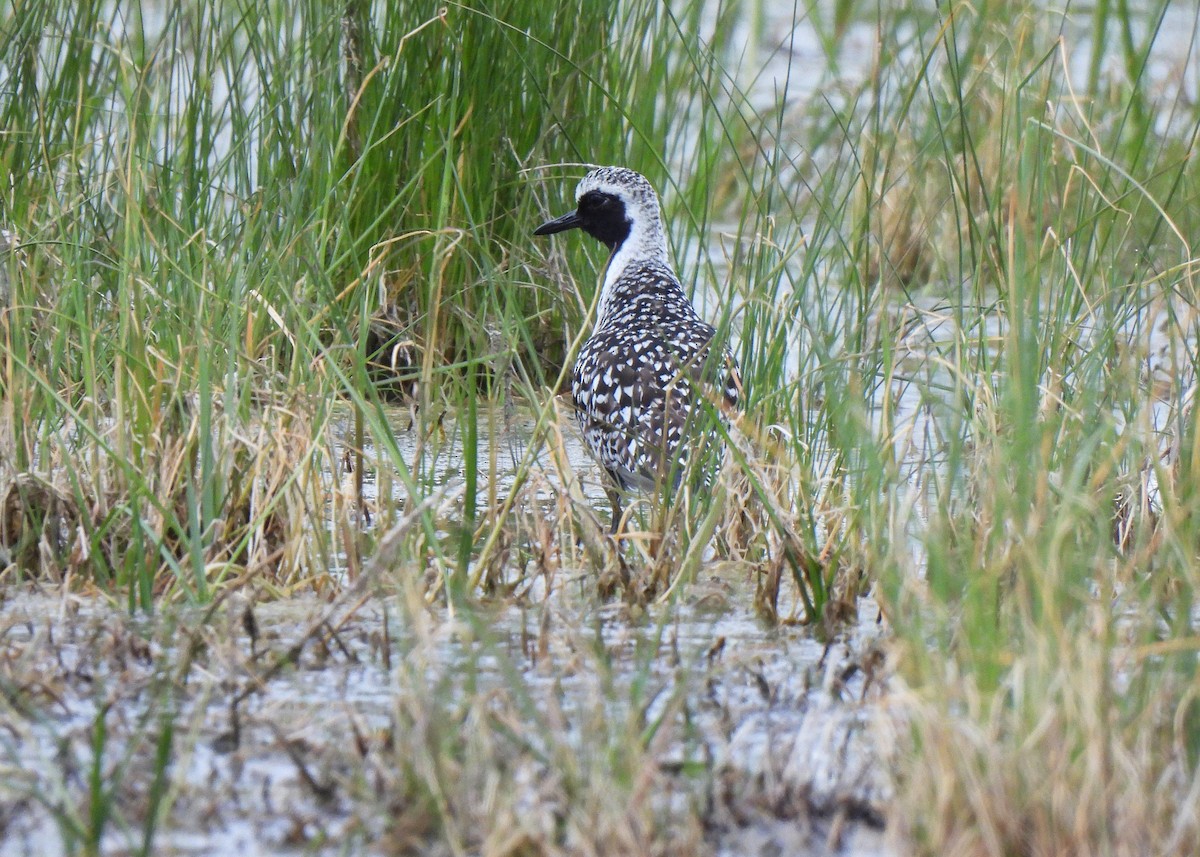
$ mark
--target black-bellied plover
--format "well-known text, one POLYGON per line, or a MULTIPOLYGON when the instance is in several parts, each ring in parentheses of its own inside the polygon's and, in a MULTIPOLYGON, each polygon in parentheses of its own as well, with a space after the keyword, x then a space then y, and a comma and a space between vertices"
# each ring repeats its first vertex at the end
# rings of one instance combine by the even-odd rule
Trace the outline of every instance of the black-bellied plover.
POLYGON ((690 302, 670 262, 658 198, 650 183, 640 174, 621 167, 605 167, 589 171, 576 188, 576 210, 536 228, 534 235, 548 235, 579 227, 606 245, 611 251, 600 292, 594 329, 573 367, 572 393, 585 443, 613 482, 605 487, 613 506, 613 532, 621 519, 620 489, 652 490, 677 484, 694 450, 713 436, 712 424, 701 417, 724 404, 731 408, 738 403, 741 380, 734 358, 727 348, 711 354, 715 329, 701 319, 690 302))

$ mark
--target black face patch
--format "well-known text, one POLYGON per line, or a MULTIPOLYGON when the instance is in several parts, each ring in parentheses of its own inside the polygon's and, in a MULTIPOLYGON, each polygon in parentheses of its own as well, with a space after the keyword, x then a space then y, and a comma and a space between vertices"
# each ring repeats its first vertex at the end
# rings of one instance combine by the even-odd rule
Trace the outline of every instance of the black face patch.
POLYGON ((594 190, 587 193, 579 199, 577 213, 581 228, 614 251, 623 243, 630 233, 631 224, 627 217, 624 202, 615 195, 594 190))

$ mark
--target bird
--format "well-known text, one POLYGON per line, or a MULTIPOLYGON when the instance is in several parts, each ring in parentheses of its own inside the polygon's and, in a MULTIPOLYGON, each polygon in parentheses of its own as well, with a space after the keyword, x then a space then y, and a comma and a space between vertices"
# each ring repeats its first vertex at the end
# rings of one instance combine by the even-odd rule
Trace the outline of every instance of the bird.
POLYGON ((610 252, 601 285, 593 330, 579 352, 571 374, 571 394, 586 447, 607 475, 605 489, 613 509, 611 532, 616 535, 622 516, 621 493, 677 487, 691 457, 706 443, 714 442, 713 424, 701 418, 705 412, 736 409, 742 392, 742 378, 731 350, 714 345, 715 329, 701 318, 688 297, 671 262, 658 196, 645 176, 625 167, 609 166, 590 170, 576 187, 575 209, 534 229, 534 235, 547 236, 578 228, 604 244, 610 252))

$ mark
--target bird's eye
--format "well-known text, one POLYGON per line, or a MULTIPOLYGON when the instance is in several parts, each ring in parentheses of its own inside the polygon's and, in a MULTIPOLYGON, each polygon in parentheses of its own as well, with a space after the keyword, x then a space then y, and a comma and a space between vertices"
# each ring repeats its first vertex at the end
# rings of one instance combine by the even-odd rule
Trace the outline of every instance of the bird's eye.
POLYGON ((590 192, 583 197, 580 202, 580 207, 589 211, 599 211, 611 207, 616 200, 610 195, 597 192, 590 192))

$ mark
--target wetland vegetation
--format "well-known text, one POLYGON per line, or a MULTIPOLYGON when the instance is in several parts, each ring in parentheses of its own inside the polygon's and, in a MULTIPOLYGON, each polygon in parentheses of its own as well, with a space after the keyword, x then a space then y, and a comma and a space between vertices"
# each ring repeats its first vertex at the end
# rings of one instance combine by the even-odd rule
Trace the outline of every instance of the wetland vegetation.
POLYGON ((490 2, 6 0, 0 17, 0 854, 200 853, 429 854, 1124 854, 1200 852, 1200 439, 1195 416, 1200 103, 1200 11, 1184 2, 795 2, 490 2), (603 255, 582 242, 536 243, 531 230, 565 206, 586 163, 634 167, 660 189, 678 271, 738 354, 746 392, 715 489, 641 500, 620 547, 607 537, 599 484, 557 391, 586 330, 603 255))

